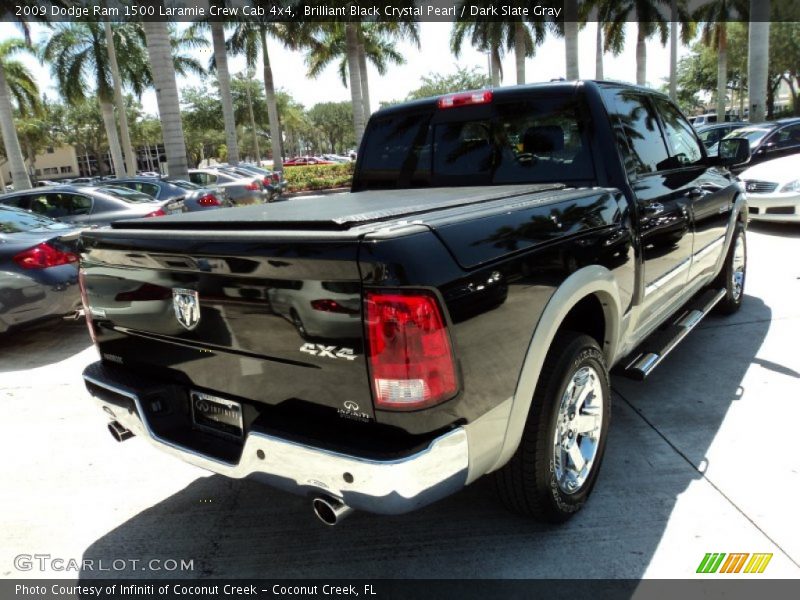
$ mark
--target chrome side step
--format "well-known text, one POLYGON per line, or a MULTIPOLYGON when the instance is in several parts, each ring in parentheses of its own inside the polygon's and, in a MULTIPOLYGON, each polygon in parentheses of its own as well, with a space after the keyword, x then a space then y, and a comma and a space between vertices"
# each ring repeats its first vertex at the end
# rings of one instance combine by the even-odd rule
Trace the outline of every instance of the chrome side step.
POLYGON ((623 367, 619 370, 619 374, 638 381, 644 380, 655 368, 714 307, 721 300, 725 297, 726 291, 722 290, 709 290, 698 296, 687 304, 673 323, 657 330, 641 343, 622 363, 623 367))

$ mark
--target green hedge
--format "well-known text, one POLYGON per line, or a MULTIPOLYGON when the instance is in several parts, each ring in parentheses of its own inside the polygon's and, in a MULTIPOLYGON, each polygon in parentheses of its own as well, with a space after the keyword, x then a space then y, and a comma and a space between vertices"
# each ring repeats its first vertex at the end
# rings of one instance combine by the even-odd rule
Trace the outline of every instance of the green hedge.
POLYGON ((287 192, 294 192, 310 190, 320 190, 343 187, 347 187, 351 185, 355 162, 330 165, 284 167, 283 174, 287 184, 287 192))

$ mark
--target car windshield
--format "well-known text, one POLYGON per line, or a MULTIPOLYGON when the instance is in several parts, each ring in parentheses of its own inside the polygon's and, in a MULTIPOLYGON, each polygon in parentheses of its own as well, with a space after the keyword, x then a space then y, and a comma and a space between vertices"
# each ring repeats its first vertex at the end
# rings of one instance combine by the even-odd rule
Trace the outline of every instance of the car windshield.
POLYGON ((0 233, 8 234, 12 233, 31 232, 49 230, 68 229, 69 225, 57 222, 48 218, 24 211, 10 208, 0 208, 0 233))
POLYGON ((181 180, 169 180, 169 183, 177 187, 188 190, 196 190, 201 189, 200 186, 187 181, 181 180))
POLYGON ((155 200, 151 196, 126 188, 114 186, 108 186, 101 189, 102 193, 130 203, 139 203, 152 202, 155 200))
POLYGON ((750 127, 735 130, 727 135, 722 139, 743 138, 748 140, 752 146, 756 144, 766 135, 773 130, 769 129, 750 127))

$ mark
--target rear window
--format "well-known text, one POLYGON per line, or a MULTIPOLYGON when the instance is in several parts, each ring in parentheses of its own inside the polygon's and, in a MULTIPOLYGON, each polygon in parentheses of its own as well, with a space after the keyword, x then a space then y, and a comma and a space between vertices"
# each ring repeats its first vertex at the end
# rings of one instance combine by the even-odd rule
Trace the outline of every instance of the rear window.
POLYGON ((154 202, 154 198, 143 193, 118 186, 108 186, 101 189, 102 193, 130 203, 154 202))
POLYGON ((52 230, 69 228, 69 225, 57 222, 47 218, 24 211, 18 210, 0 208, 0 233, 9 234, 33 231, 52 230))
POLYGON ((190 182, 182 180, 169 180, 169 183, 173 185, 182 189, 189 190, 196 190, 201 189, 200 186, 194 184, 190 182))
POLYGON ((496 102, 482 111, 472 111, 470 107, 391 115, 371 122, 362 152, 357 185, 359 189, 374 188, 562 182, 574 182, 594 179, 594 168, 589 145, 588 130, 575 97, 550 96, 532 100, 496 102))

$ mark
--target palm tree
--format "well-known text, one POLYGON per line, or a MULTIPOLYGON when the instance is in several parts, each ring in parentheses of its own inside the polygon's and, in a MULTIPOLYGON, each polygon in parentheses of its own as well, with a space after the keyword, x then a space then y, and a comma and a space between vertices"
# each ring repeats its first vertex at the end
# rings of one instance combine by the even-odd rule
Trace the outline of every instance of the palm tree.
POLYGON ((38 90, 32 77, 22 64, 12 58, 16 55, 30 50, 30 46, 23 40, 12 38, 0 42, 0 128, 7 158, 10 164, 11 176, 16 190, 30 189, 31 185, 30 179, 26 169, 23 155, 14 121, 13 98, 21 111, 25 112, 28 108, 33 109, 38 105, 38 90))
POLYGON ((224 27, 221 21, 211 21, 210 25, 214 55, 214 61, 219 85, 228 154, 228 162, 233 165, 239 164, 239 152, 231 91, 230 76, 228 66, 224 27))
POLYGON ((769 61, 770 0, 750 0, 749 18, 748 72, 750 111, 749 116, 750 122, 759 122, 765 120, 767 93, 767 81, 769 61))
POLYGON ((167 22, 146 21, 142 23, 145 34, 152 75, 154 81, 162 126, 163 138, 170 176, 174 178, 188 180, 188 162, 185 141, 181 119, 179 99, 175 77, 175 67, 173 63, 172 44, 167 22))
POLYGON ((669 29, 665 18, 661 11, 660 6, 669 4, 669 0, 621 0, 615 3, 614 11, 605 29, 606 40, 608 45, 624 44, 625 36, 625 25, 630 21, 637 20, 636 81, 637 85, 646 85, 646 40, 658 33, 662 46, 667 43, 669 35, 669 29))
MULTIPOLYGON (((42 51, 42 60, 50 63, 54 78, 62 96, 73 104, 85 102, 89 88, 93 85, 99 101, 115 172, 118 177, 124 173, 124 163, 114 113, 114 87, 108 49, 104 28, 97 22, 82 21, 73 23, 59 23, 42 51)), ((145 78, 141 65, 145 64, 143 47, 129 41, 136 36, 135 28, 129 25, 119 25, 112 32, 118 37, 126 38, 127 51, 121 67, 121 77, 127 80, 135 89, 143 90, 145 78)))
POLYGON ((244 55, 247 67, 256 68, 259 52, 261 53, 263 78, 269 123, 274 170, 282 170, 283 147, 276 93, 268 46, 268 37, 276 38, 285 44, 298 42, 297 36, 292 38, 286 24, 274 23, 254 18, 236 23, 235 29, 228 42, 231 53, 244 55))
POLYGON ((578 52, 579 12, 577 0, 564 0, 564 20, 563 27, 565 43, 566 67, 566 79, 571 80, 579 79, 579 71, 578 52))
POLYGON ((104 22, 104 30, 109 63, 114 92, 114 101, 119 122, 122 145, 124 156, 127 160, 124 161, 126 174, 132 176, 136 174, 137 166, 137 156, 132 145, 128 125, 127 114, 122 91, 122 86, 121 75, 116 55, 116 49, 110 20, 107 17, 104 22))
POLYGON ((718 121, 723 121, 726 109, 726 103, 728 75, 728 54, 727 50, 728 34, 727 21, 736 15, 741 15, 743 9, 747 9, 742 0, 714 0, 701 6, 693 15, 693 19, 701 23, 701 41, 705 46, 715 49, 718 57, 717 66, 717 76, 716 109, 718 121))
MULTIPOLYGON (((485 20, 457 20, 452 31, 450 43, 451 50, 456 57, 460 56, 465 39, 469 36, 472 46, 482 52, 488 53, 489 59, 491 84, 495 87, 499 86, 502 79, 502 66, 501 61, 504 47, 507 39, 505 23, 485 20)), ((461 10, 457 8, 457 15, 461 10)))

